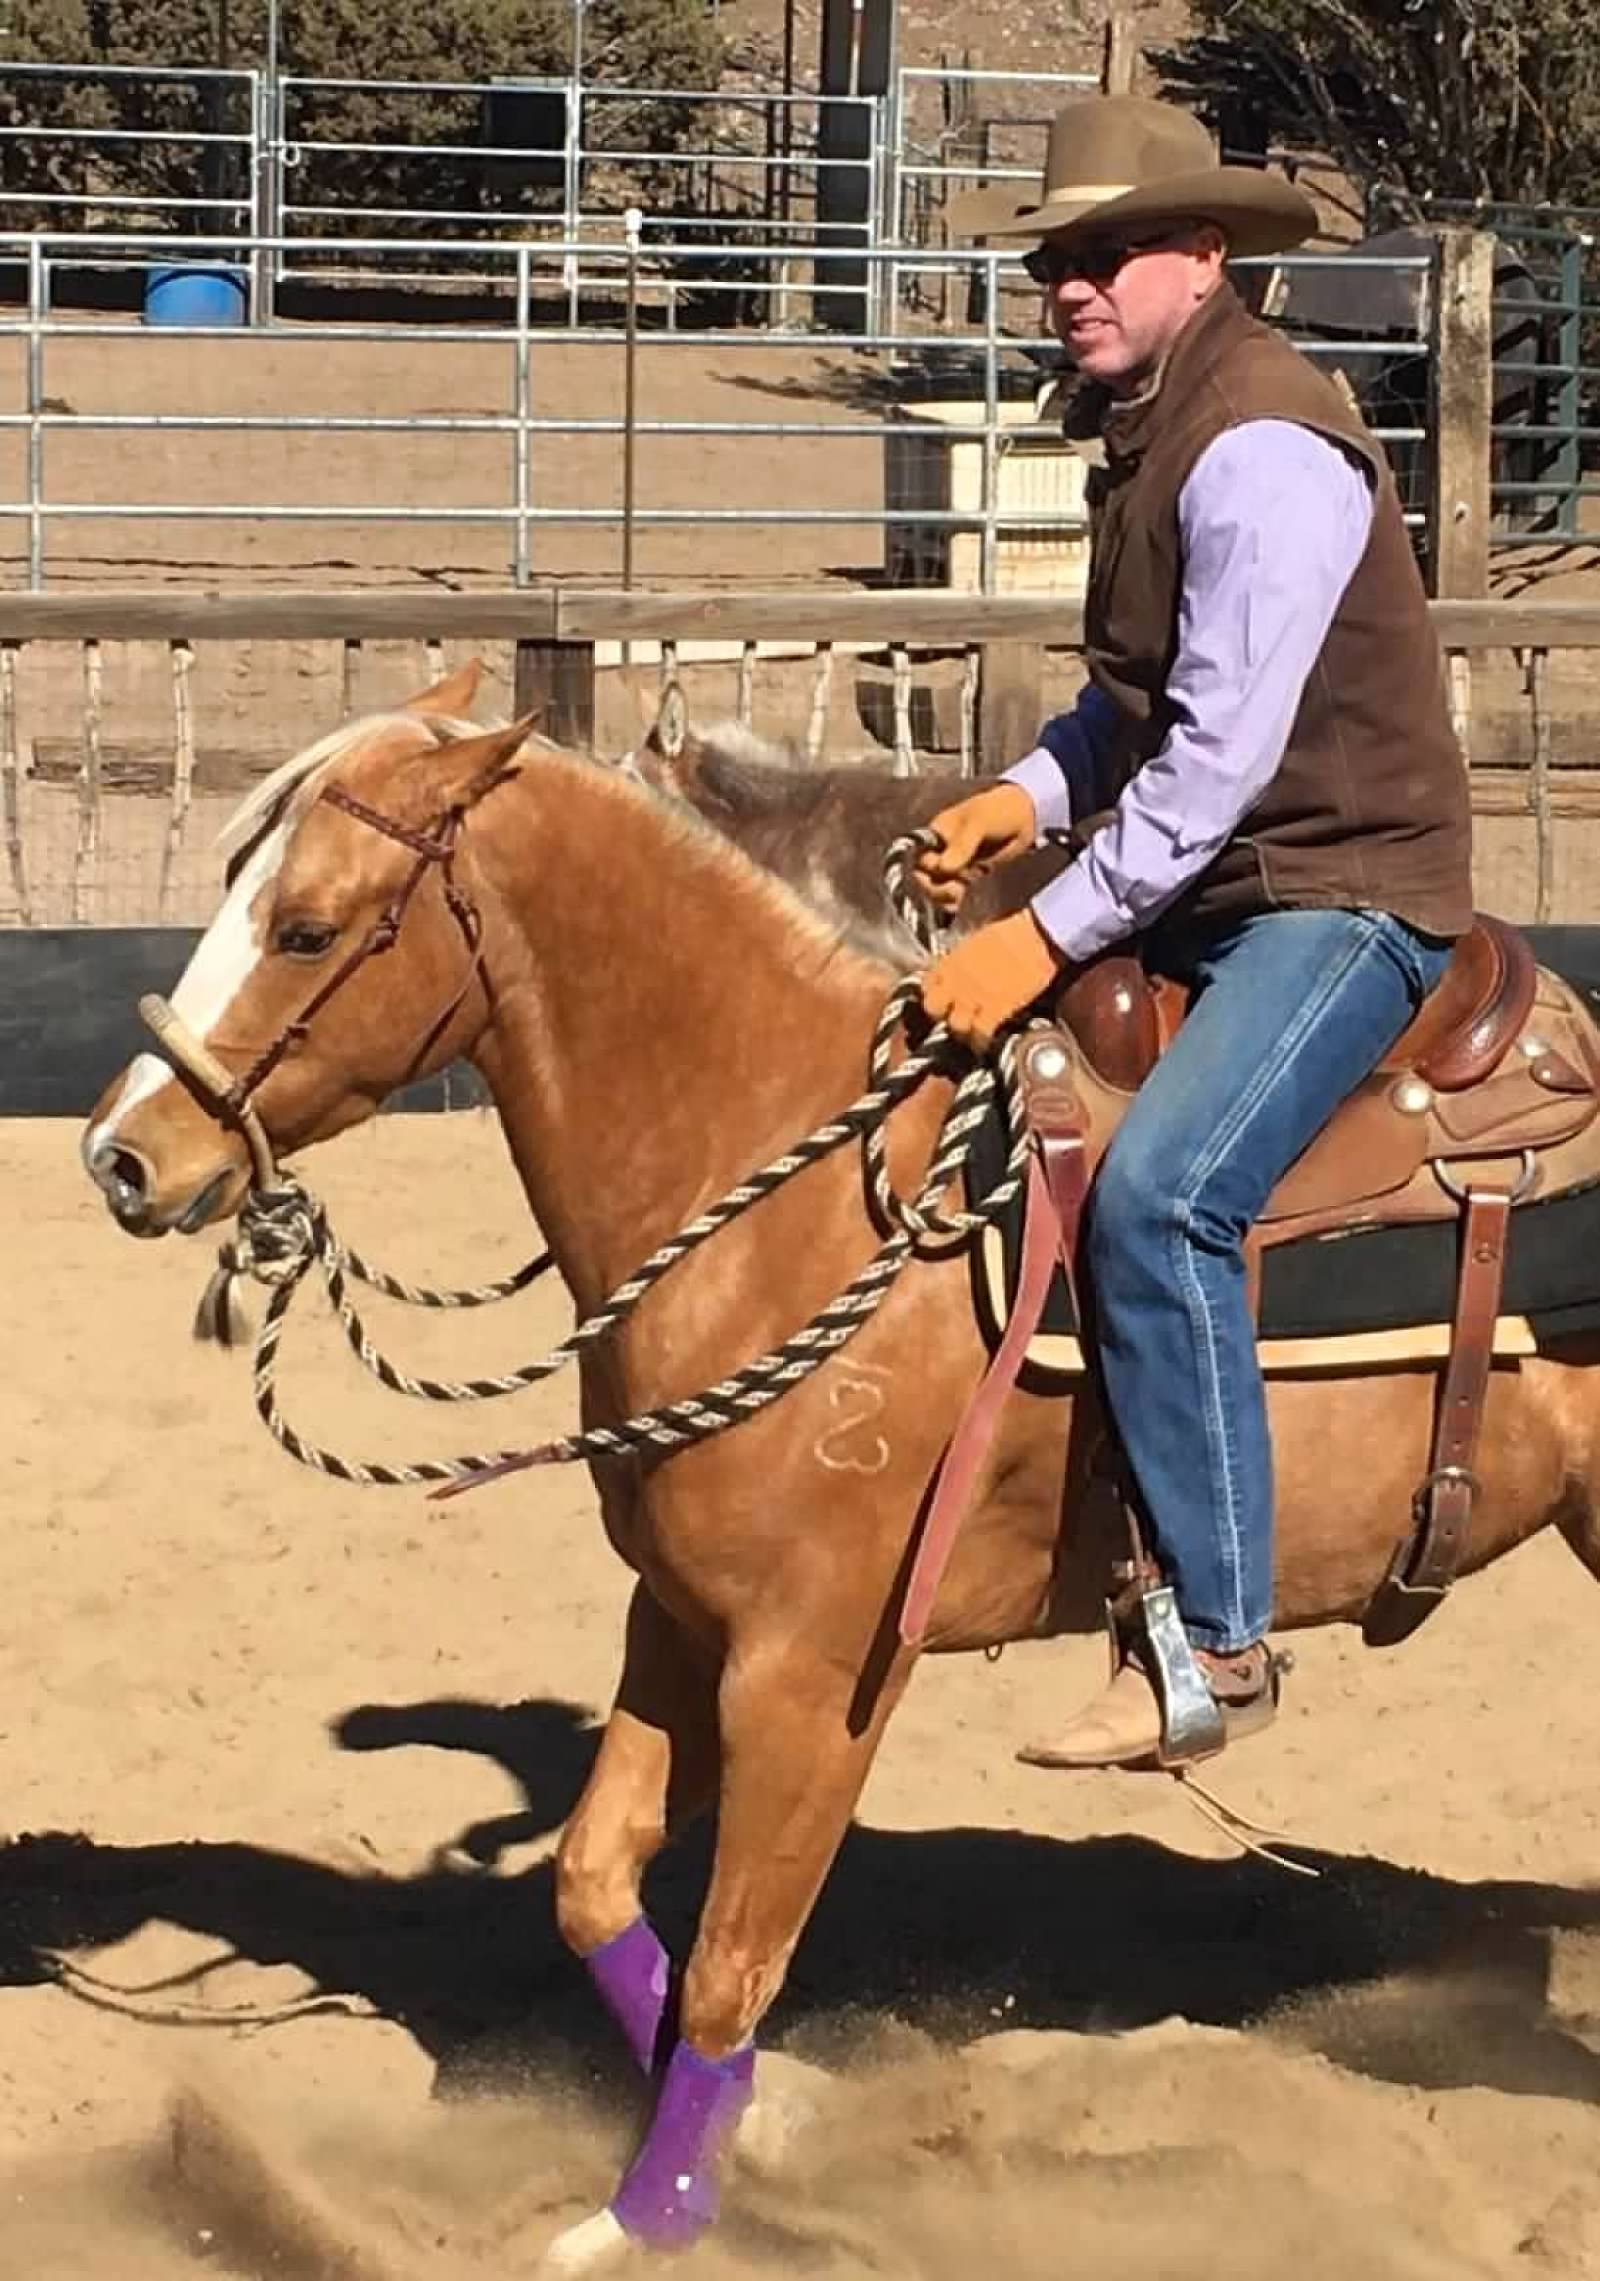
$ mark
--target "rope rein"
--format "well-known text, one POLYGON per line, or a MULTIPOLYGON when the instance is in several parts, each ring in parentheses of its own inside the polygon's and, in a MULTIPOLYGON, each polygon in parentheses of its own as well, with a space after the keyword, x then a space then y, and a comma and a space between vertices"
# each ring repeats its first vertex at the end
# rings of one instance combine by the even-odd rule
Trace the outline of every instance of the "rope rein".
MULTIPOLYGON (((969 1065, 960 1077, 917 1195, 901 1198, 888 1177, 884 1128, 889 1113, 933 1075, 952 1075, 971 1058, 937 1027, 921 1049, 893 1062, 894 1045, 920 989, 914 976, 894 986, 876 1024, 870 1051, 868 1089, 844 1110, 742 1181, 660 1247, 547 1355, 503 1374, 460 1381, 412 1377, 376 1347, 349 1294, 352 1278, 407 1303, 438 1309, 485 1305, 527 1287, 550 1263, 544 1254, 500 1282, 451 1292, 410 1285, 375 1268, 339 1243, 322 1205, 291 1175, 248 1193, 219 1273, 251 1275, 272 1293, 258 1337, 254 1371, 254 1405, 274 1438, 302 1464, 344 1480, 387 1486, 446 1484, 440 1494, 526 1466, 669 1451, 711 1437, 771 1404, 842 1348, 872 1318, 912 1258, 939 1259, 964 1247, 1019 1194, 1029 1141, 1020 1103, 1015 1039, 1003 1040, 994 1064, 969 1065), (620 1325, 675 1265, 796 1174, 859 1137, 884 1242, 839 1294, 788 1339, 713 1385, 652 1411, 530 1447, 395 1464, 348 1460, 305 1439, 286 1421, 277 1398, 275 1365, 293 1296, 315 1263, 348 1344, 366 1369, 391 1391, 438 1403, 491 1400, 542 1382, 620 1325), (940 1201, 968 1161, 975 1134, 997 1098, 1008 1138, 1007 1162, 999 1181, 970 1208, 948 1209, 940 1201)), ((910 884, 915 853, 934 839, 925 829, 893 843, 885 862, 886 891, 899 919, 925 944, 936 922, 910 884)))
MULTIPOLYGON (((218 1248, 215 1267, 196 1309, 195 1337, 229 1347, 242 1343, 246 1328, 237 1296, 237 1285, 250 1279, 268 1286, 280 1280, 284 1238, 273 1229, 272 1213, 252 1207, 282 1196, 281 1213, 293 1220, 289 1191, 304 1195, 298 1183, 280 1173, 256 1190, 238 1218, 235 1235, 218 1248)), ((430 1310, 466 1310, 493 1304, 524 1291, 555 1265, 548 1250, 538 1253, 512 1274, 487 1284, 450 1290, 410 1284, 367 1261, 364 1256, 335 1242, 341 1274, 402 1303, 430 1310)), ((934 954, 947 922, 913 886, 913 864, 918 850, 935 845, 937 834, 922 826, 889 845, 884 861, 885 897, 895 918, 924 954, 934 954)), ((893 1211, 878 1133, 869 1130, 864 1140, 875 1197, 886 1216, 893 1211)), ((334 1302, 353 1349, 382 1380, 385 1373, 364 1353, 365 1335, 351 1309, 334 1302)), ((406 844, 415 846, 421 835, 408 835, 406 844)))
MULTIPOLYGON (((280 1238, 250 1210, 248 1199, 234 1236, 219 1247, 216 1266, 196 1310, 196 1336, 228 1347, 241 1342, 242 1327, 237 1318, 236 1284, 249 1279, 269 1285, 279 1279, 280 1238), (265 1257, 257 1257, 257 1241, 265 1245, 265 1257)), ((388 1297, 423 1309, 460 1311, 491 1305, 527 1289, 553 1267, 553 1256, 546 1250, 535 1255, 513 1273, 492 1283, 455 1289, 439 1289, 407 1283, 340 1245, 338 1249, 342 1274, 388 1297)), ((251 1192, 264 1199, 290 1183, 279 1173, 271 1190, 251 1192)))

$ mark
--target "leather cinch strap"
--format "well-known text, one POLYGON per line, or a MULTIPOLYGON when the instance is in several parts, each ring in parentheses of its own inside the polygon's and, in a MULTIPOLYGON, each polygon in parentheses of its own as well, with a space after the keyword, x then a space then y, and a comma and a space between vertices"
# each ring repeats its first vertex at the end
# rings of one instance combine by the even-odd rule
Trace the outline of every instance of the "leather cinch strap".
POLYGON ((945 1452, 911 1571, 900 1615, 899 1636, 906 1645, 920 1645, 981 1464, 992 1444, 1004 1403, 1015 1383, 1044 1306, 1054 1267, 1059 1259, 1071 1287, 1080 1216, 1088 1185, 1086 1144, 1081 1130, 1058 1128, 1035 1131, 1036 1153, 1029 1161, 1019 1284, 1003 1337, 945 1452))
POLYGON ((1438 1405, 1430 1466, 1414 1498, 1415 1529, 1400 1549, 1362 1620, 1363 1639, 1370 1646, 1395 1645, 1409 1636, 1449 1591, 1464 1552, 1479 1484, 1473 1468, 1492 1363, 1512 1203, 1510 1192, 1467 1189, 1465 1194, 1461 1250, 1451 1348, 1438 1405))

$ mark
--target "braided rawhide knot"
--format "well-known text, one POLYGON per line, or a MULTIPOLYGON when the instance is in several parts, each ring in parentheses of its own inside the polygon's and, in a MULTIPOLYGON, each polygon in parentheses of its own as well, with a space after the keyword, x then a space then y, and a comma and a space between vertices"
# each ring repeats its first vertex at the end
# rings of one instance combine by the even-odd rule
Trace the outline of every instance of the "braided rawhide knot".
POLYGON ((233 1270, 269 1287, 297 1281, 319 1252, 323 1228, 322 1209, 293 1178, 286 1178, 272 1189, 250 1189, 239 1211, 237 1236, 231 1246, 233 1270))
POLYGON ((197 1304, 192 1333, 199 1343, 214 1343, 226 1349, 243 1344, 250 1327, 238 1289, 247 1278, 270 1288, 298 1281, 317 1254, 323 1221, 320 1207, 292 1177, 284 1176, 272 1189, 250 1188, 241 1206, 234 1235, 218 1248, 217 1262, 197 1304))

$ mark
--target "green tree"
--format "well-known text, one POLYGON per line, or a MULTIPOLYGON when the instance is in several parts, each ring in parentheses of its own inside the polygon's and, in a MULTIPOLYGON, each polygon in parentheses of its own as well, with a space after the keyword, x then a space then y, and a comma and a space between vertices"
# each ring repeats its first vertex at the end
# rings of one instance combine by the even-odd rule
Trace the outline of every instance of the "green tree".
MULTIPOLYGON (((463 82, 566 77, 572 62, 572 0, 453 0, 447 9, 425 9, 412 0, 283 0, 278 66, 290 80, 365 81, 367 86, 290 86, 284 132, 299 161, 290 174, 296 204, 503 214, 560 207, 559 165, 495 165, 478 157, 496 115, 480 94, 398 90, 379 83, 398 80, 463 82), (408 145, 417 152, 331 151, 305 148, 320 143, 408 145), (454 145, 473 155, 452 156, 435 145, 454 145)), ((16 0, 0 52, 10 61, 258 69, 265 65, 266 0, 16 0)), ((243 144, 205 154, 191 143, 8 142, 0 145, 0 178, 11 192, 112 191, 130 202, 115 219, 125 227, 140 197, 248 197, 248 156, 243 144)), ((248 133, 247 88, 198 81, 108 81, 0 78, 0 121, 9 124, 167 132, 248 133)), ((640 89, 714 87, 721 72, 721 48, 710 0, 587 0, 584 43, 584 80, 640 89)), ((692 107, 666 100, 594 104, 600 148, 669 151, 700 131, 692 107)), ((28 219, 48 222, 52 210, 41 204, 28 219)))
POLYGON ((1365 191, 1393 191, 1391 213, 1434 199, 1580 205, 1600 202, 1600 0, 1262 0, 1196 0, 1193 35, 1151 57, 1168 91, 1206 112, 1221 127, 1224 141, 1259 139, 1326 153, 1365 191))
MULTIPOLYGON (((44 77, 0 73, 0 122, 44 131, 38 138, 0 143, 0 180, 11 194, 99 194, 123 201, 103 217, 114 228, 157 223, 203 230, 211 217, 208 209, 185 212, 160 205, 159 200, 249 197, 250 168, 247 140, 201 147, 180 138, 200 134, 248 138, 251 122, 247 86, 199 78, 130 81, 95 76, 94 67, 109 65, 225 66, 229 62, 230 0, 52 0, 14 0, 0 50, 4 62, 53 64, 63 71, 44 77), (71 130, 133 131, 156 138, 139 146, 76 138, 71 130), (49 137, 50 129, 69 130, 60 140, 49 137)), ((42 198, 33 210, 7 209, 11 225, 77 225, 77 214, 42 198)), ((237 12, 247 13, 256 0, 231 0, 237 49, 237 12)), ((231 56, 234 63, 249 62, 248 51, 231 56)))

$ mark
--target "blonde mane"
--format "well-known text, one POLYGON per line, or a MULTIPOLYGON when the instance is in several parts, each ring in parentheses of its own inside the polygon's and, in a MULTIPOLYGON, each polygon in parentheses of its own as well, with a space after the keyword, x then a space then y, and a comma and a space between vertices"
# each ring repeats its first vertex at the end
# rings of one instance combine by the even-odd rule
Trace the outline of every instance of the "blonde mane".
POLYGON ((711 821, 678 798, 612 766, 540 739, 552 754, 556 766, 571 766, 606 797, 651 810, 674 843, 696 850, 706 862, 755 896, 802 940, 831 955, 844 955, 878 977, 903 971, 916 960, 885 932, 869 927, 840 906, 824 908, 750 854, 711 821))
MULTIPOLYGON (((588 755, 565 747, 536 731, 527 738, 555 763, 584 771, 584 781, 628 803, 641 802, 652 809, 673 839, 692 846, 727 875, 737 877, 804 939, 827 952, 848 954, 877 970, 902 971, 919 960, 919 952, 891 921, 879 928, 863 921, 828 891, 826 880, 812 878, 805 889, 791 885, 685 802, 588 755)), ((303 812, 339 763, 375 734, 403 729, 423 730, 435 746, 484 732, 484 724, 400 710, 368 714, 343 723, 277 767, 250 790, 219 831, 215 845, 230 861, 295 809, 303 812)), ((785 752, 731 723, 718 725, 716 747, 736 768, 777 776, 785 764, 785 752)))
POLYGON ((306 804, 338 763, 374 732, 401 728, 422 729, 436 744, 479 733, 478 724, 403 710, 368 714, 345 722, 273 770, 249 791, 220 829, 215 844, 224 857, 231 857, 253 840, 269 824, 280 820, 292 803, 306 804))

